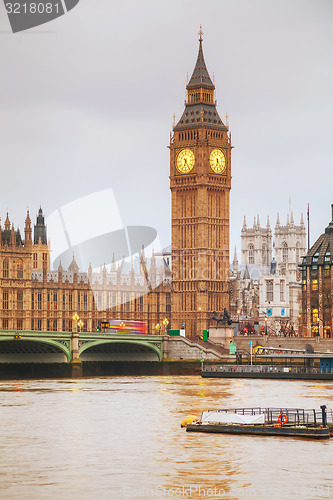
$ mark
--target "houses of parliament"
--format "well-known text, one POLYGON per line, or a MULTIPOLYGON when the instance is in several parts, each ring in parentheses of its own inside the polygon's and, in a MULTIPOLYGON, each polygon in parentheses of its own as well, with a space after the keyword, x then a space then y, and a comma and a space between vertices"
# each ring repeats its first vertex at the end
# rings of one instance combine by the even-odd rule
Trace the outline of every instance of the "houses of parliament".
POLYGON ((202 33, 200 29, 198 55, 193 73, 186 87, 185 109, 178 123, 174 126, 170 141, 170 186, 172 197, 172 260, 172 269, 162 260, 162 265, 158 265, 154 255, 148 259, 141 255, 139 266, 113 263, 108 271, 105 266, 97 273, 91 269, 79 269, 74 257, 68 269, 63 269, 61 263, 56 270, 50 270, 50 254, 52 243, 47 241, 47 230, 42 209, 39 210, 33 231, 29 211, 25 218, 24 239, 11 222, 8 213, 1 231, 0 262, 1 295, 0 300, 0 329, 56 331, 73 331, 73 313, 78 314, 83 323, 82 331, 96 331, 101 322, 113 319, 147 321, 149 333, 158 333, 163 328, 163 321, 168 320, 168 328, 178 329, 185 328, 187 336, 192 337, 208 326, 212 311, 222 311, 229 303, 229 195, 231 184, 231 140, 228 128, 222 121, 216 108, 215 86, 210 77, 204 59, 202 43, 202 33))

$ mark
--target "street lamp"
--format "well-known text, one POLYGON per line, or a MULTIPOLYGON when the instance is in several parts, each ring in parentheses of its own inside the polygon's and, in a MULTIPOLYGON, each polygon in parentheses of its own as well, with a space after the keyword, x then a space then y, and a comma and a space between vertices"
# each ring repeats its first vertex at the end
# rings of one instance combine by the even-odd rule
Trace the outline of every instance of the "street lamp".
POLYGON ((155 326, 156 334, 159 335, 160 331, 160 325, 158 322, 155 326))
MULTIPOLYGON (((79 355, 79 341, 78 343, 79 338, 78 329, 78 325, 79 317, 77 313, 75 313, 72 318, 74 322, 74 329, 72 329, 72 333, 71 352, 71 361, 74 362, 80 362, 79 355)), ((81 322, 79 322, 79 326, 81 329, 81 322)), ((83 326, 83 321, 82 324, 83 326)))
POLYGON ((267 317, 264 318, 265 322, 265 334, 267 337, 267 321, 268 321, 267 317))
POLYGON ((238 318, 238 334, 240 330, 239 322, 240 312, 241 312, 238 308, 237 312, 238 318))
POLYGON ((79 317, 77 313, 76 312, 73 316, 74 324, 74 331, 77 332, 77 329, 79 317))
POLYGON ((80 334, 81 332, 81 330, 84 324, 84 322, 80 319, 77 324, 78 324, 79 330, 80 334))
POLYGON ((169 323, 168 319, 166 317, 163 321, 163 324, 165 328, 165 335, 167 335, 167 326, 169 323))
POLYGON ((202 331, 201 316, 201 307, 198 308, 199 318, 199 337, 201 337, 202 331))

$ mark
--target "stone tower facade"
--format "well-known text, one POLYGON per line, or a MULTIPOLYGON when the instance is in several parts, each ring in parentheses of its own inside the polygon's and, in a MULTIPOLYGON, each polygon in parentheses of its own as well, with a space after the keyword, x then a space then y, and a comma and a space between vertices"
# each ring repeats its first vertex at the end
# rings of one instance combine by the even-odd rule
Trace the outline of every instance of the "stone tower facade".
POLYGON ((269 321, 279 323, 291 328, 295 331, 299 330, 300 297, 301 293, 301 274, 299 268, 302 256, 306 254, 306 230, 302 214, 299 226, 295 224, 294 219, 293 212, 287 216, 286 225, 281 226, 278 214, 274 232, 275 259, 270 268, 269 273, 262 274, 260 278, 260 310, 262 314, 267 314, 270 316, 269 321))
POLYGON ((286 270, 290 270, 296 273, 296 269, 300 262, 302 256, 306 255, 306 230, 302 214, 301 217, 300 225, 295 225, 294 220, 293 212, 290 213, 292 214, 287 216, 287 221, 285 226, 280 225, 279 215, 278 213, 275 229, 275 258, 286 270))
POLYGON ((200 32, 198 57, 192 76, 186 87, 186 96, 185 109, 178 123, 174 128, 170 143, 170 185, 172 196, 172 305, 172 328, 181 328, 185 322, 187 336, 193 337, 208 327, 212 311, 220 312, 229 307, 229 196, 231 185, 231 137, 227 127, 222 121, 216 109, 215 86, 210 77, 205 64, 202 45, 202 32, 200 32))
POLYGON ((256 317, 258 323, 266 318, 269 332, 299 332, 299 323, 301 284, 301 274, 298 266, 306 252, 306 230, 302 214, 299 224, 295 224, 293 212, 289 212, 285 226, 280 224, 280 218, 278 213, 273 235, 268 218, 265 227, 261 227, 259 217, 254 218, 253 227, 247 227, 245 216, 241 234, 242 261, 239 267, 236 254, 233 263, 233 272, 231 276, 233 287, 233 297, 232 312, 239 310, 241 314, 256 317), (256 297, 255 304, 252 297, 256 297))
POLYGON ((254 220, 253 227, 247 227, 245 216, 241 233, 241 263, 244 265, 255 265, 259 267, 269 265, 272 259, 272 232, 270 226, 269 218, 268 217, 266 227, 261 227, 259 218, 259 214, 254 220))

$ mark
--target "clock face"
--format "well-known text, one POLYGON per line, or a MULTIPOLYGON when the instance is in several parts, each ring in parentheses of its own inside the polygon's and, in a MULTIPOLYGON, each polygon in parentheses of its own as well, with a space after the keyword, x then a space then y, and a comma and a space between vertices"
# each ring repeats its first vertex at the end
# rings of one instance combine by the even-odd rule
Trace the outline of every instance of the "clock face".
POLYGON ((179 172, 183 173, 187 173, 191 171, 193 168, 195 161, 195 159, 193 151, 189 149, 184 149, 179 152, 179 153, 177 157, 176 165, 179 172))
POLYGON ((225 156, 222 150, 218 149, 214 149, 211 151, 210 158, 210 164, 213 171, 218 174, 222 174, 225 171, 226 167, 226 161, 225 156))

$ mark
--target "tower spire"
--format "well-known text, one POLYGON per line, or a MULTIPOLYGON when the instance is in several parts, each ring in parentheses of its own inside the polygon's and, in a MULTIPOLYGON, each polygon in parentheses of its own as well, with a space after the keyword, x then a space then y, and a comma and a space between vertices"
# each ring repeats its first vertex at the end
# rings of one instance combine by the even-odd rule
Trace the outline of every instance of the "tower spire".
POLYGON ((204 58, 203 51, 202 43, 203 39, 202 37, 203 33, 200 27, 199 36, 199 47, 197 59, 195 67, 190 80, 187 86, 187 90, 188 90, 194 87, 203 86, 208 89, 215 90, 215 87, 212 81, 208 72, 204 58))
POLYGON ((276 226, 280 226, 280 222, 279 213, 277 213, 277 217, 276 226))
POLYGON ((204 34, 202 30, 202 26, 200 23, 200 29, 198 34, 199 36, 199 42, 202 42, 203 40, 202 35, 203 37, 203 33, 204 34))
POLYGON ((200 25, 199 38, 199 48, 196 63, 191 77, 186 86, 186 92, 185 109, 182 116, 179 121, 173 129, 175 131, 185 130, 186 129, 203 127, 218 130, 228 131, 228 129, 222 121, 216 109, 215 86, 211 79, 205 63, 202 44, 203 40, 203 33, 202 28, 200 25))

